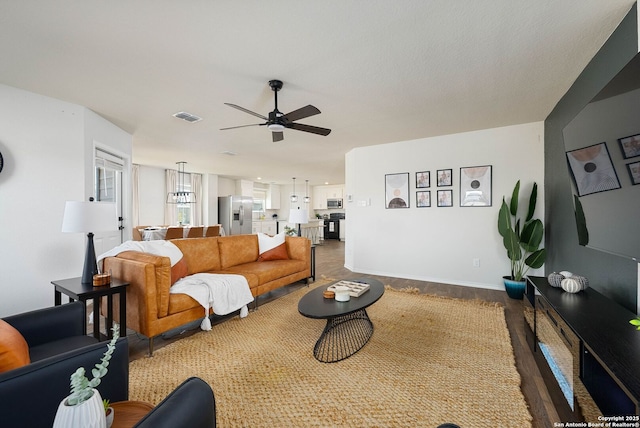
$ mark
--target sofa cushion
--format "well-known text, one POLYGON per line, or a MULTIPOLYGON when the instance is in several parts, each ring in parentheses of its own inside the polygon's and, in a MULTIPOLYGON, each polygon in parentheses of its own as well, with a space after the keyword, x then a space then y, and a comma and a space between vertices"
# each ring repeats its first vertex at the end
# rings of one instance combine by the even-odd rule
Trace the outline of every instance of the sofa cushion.
POLYGON ((30 363, 29 348, 26 341, 19 331, 5 321, 0 319, 0 373, 15 369, 21 367, 30 363))
POLYGON ((217 237, 220 251, 221 268, 224 269, 241 264, 254 262, 258 260, 259 250, 257 235, 253 234, 251 235, 237 235, 221 237, 217 237))
POLYGON ((295 274, 303 271, 309 267, 309 262, 297 260, 276 260, 268 262, 256 262, 230 267, 224 270, 223 273, 241 274, 246 277, 254 276, 257 277, 259 285, 263 285, 269 282, 295 274))
POLYGON ((218 237, 209 237, 205 238, 190 238, 171 240, 182 252, 188 267, 188 274, 200 273, 204 272, 220 270, 221 268, 218 243, 218 237))

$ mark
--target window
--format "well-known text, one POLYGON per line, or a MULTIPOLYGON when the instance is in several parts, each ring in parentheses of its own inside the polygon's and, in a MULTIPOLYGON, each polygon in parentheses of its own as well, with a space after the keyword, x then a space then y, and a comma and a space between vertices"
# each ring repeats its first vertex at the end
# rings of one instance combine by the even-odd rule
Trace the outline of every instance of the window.
MULTIPOLYGON (((179 224, 187 225, 191 225, 193 221, 192 216, 192 208, 194 204, 176 204, 177 214, 177 219, 179 224)), ((184 173, 184 177, 183 189, 180 191, 188 192, 192 192, 191 179, 191 173, 184 173)))
POLYGON ((259 213, 264 213, 266 205, 266 189, 254 189, 253 196, 253 207, 252 211, 259 213))

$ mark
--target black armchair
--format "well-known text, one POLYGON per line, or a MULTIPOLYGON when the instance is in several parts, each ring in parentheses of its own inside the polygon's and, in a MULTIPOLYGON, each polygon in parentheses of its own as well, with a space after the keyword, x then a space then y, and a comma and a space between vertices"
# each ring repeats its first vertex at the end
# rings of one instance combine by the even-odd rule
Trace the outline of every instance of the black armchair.
POLYGON ((212 428, 216 427, 215 399, 211 387, 204 381, 196 377, 190 377, 172 392, 137 424, 134 428, 206 428, 212 428))
MULTIPOLYGON (((0 400, 2 407, 0 414, 1 426, 7 428, 20 427, 51 428, 59 404, 70 392, 70 375, 82 365, 89 374, 94 366, 101 358, 107 346, 107 342, 98 342, 92 337, 83 335, 83 328, 85 308, 80 301, 3 318, 21 333, 29 346, 31 364, 0 374, 0 400)), ((126 337, 118 339, 109 366, 107 374, 97 388, 102 397, 114 402, 128 400, 128 343, 126 337)))

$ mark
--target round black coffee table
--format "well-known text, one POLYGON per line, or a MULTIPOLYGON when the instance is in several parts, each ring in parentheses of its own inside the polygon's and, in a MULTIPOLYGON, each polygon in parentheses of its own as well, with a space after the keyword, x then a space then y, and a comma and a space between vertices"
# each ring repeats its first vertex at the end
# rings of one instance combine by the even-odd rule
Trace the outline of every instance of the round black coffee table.
POLYGON ((384 286, 379 280, 368 278, 349 279, 349 280, 367 283, 371 288, 358 297, 352 297, 346 302, 340 302, 333 299, 327 299, 323 297, 323 292, 332 284, 314 289, 301 298, 298 305, 298 310, 303 316, 316 319, 326 319, 327 323, 320 337, 314 347, 314 356, 318 361, 330 363, 340 361, 351 356, 364 347, 373 334, 373 324, 369 318, 366 309, 381 298, 384 293, 384 286))

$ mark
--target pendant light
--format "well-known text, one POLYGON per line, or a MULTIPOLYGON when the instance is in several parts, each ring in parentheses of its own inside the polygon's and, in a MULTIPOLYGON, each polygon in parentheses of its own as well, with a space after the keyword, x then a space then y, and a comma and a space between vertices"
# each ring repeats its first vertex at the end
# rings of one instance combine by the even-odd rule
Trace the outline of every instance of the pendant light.
POLYGON ((178 166, 178 171, 176 187, 176 192, 168 192, 166 202, 168 204, 189 204, 196 203, 196 197, 195 193, 190 191, 186 191, 185 186, 185 172, 184 170, 186 162, 185 161, 175 162, 178 166))
POLYGON ((310 203, 310 197, 308 195, 308 181, 310 180, 305 180, 306 185, 305 196, 303 200, 306 204, 310 203))
POLYGON ((293 177, 293 192, 290 198, 290 201, 294 203, 298 201, 298 198, 295 191, 295 177, 293 177))

